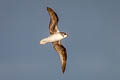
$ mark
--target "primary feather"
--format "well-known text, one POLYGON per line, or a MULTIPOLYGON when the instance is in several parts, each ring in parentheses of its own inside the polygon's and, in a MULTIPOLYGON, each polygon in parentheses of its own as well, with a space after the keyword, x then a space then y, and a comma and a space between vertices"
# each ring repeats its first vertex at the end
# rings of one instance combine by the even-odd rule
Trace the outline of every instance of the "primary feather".
POLYGON ((50 36, 41 40, 40 43, 41 44, 45 44, 49 42, 52 42, 53 46, 53 47, 59 55, 60 56, 61 64, 62 72, 64 73, 66 68, 67 56, 67 52, 65 47, 61 44, 60 40, 65 39, 63 38, 67 37, 67 34, 63 32, 60 32, 58 29, 58 25, 57 27, 58 21, 58 16, 57 15, 51 8, 47 7, 47 10, 50 16, 50 21, 49 28, 50 36))

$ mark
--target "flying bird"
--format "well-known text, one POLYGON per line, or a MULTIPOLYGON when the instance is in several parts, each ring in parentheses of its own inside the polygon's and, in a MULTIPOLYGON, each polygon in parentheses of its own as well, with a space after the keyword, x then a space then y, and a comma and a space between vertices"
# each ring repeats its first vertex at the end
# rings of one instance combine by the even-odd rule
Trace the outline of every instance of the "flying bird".
POLYGON ((50 18, 49 28, 50 36, 48 36, 48 37, 41 40, 40 39, 40 44, 44 45, 44 44, 48 43, 52 43, 53 45, 53 47, 59 55, 61 62, 61 67, 63 74, 65 72, 67 59, 67 52, 65 47, 61 44, 61 40, 67 37, 69 37, 67 36, 69 35, 64 32, 60 32, 58 29, 58 25, 57 27, 58 21, 58 17, 56 13, 55 14, 54 10, 48 7, 47 6, 47 10, 49 14, 50 18))

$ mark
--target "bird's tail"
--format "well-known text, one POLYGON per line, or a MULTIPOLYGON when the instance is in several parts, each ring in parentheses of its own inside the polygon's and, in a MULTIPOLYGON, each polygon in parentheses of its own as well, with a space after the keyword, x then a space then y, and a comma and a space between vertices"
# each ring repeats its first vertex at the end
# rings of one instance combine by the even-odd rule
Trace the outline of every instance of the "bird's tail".
POLYGON ((45 39, 40 40, 40 44, 44 45, 44 44, 48 43, 48 39, 47 38, 43 38, 45 39))

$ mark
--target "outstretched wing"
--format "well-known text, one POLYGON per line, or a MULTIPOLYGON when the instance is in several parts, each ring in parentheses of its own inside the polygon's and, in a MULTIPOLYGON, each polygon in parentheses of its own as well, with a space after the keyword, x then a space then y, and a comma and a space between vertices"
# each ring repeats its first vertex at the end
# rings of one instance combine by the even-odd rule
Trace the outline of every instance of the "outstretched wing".
POLYGON ((58 16, 57 15, 51 8, 47 7, 47 10, 50 16, 50 20, 49 29, 50 34, 55 34, 53 33, 59 32, 57 25, 58 23, 58 16))
POLYGON ((66 48, 59 42, 61 41, 56 41, 58 42, 53 42, 53 46, 56 51, 59 55, 60 56, 61 64, 62 72, 64 73, 66 68, 67 56, 66 48))

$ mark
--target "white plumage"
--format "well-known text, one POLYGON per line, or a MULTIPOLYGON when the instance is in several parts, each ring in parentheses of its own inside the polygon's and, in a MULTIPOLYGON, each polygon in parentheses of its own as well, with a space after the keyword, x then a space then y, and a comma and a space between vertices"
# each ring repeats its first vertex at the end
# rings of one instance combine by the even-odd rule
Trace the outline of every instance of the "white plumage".
POLYGON ((62 36, 58 31, 58 33, 48 36, 50 37, 45 38, 40 41, 40 44, 45 44, 51 42, 53 42, 61 40, 66 37, 68 36, 62 36))
POLYGON ((41 44, 45 44, 50 42, 51 43, 52 41, 53 47, 59 55, 60 57, 61 63, 61 67, 63 74, 65 72, 67 60, 67 52, 65 47, 61 44, 61 40, 67 37, 67 34, 64 32, 60 32, 58 29, 58 25, 57 27, 58 21, 58 16, 57 15, 51 8, 47 7, 47 10, 50 16, 50 21, 49 28, 50 36, 41 40, 40 43, 41 44))

